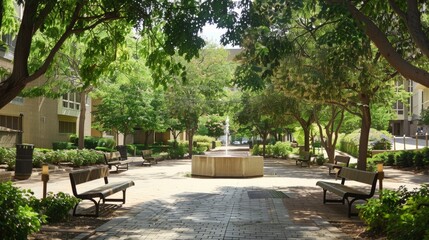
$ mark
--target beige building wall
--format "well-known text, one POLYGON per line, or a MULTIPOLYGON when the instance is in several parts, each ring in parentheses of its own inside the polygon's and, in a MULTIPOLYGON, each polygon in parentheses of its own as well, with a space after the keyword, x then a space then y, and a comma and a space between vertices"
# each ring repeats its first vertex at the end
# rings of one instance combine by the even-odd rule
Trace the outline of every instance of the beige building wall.
MULTIPOLYGON (((76 135, 78 132, 79 111, 71 111, 62 107, 62 99, 51 99, 44 97, 37 97, 35 98, 27 98, 19 99, 22 101, 13 101, 1 109, 0 110, 0 115, 19 117, 21 113, 23 116, 22 128, 23 132, 23 143, 33 144, 37 147, 44 148, 52 148, 52 143, 59 141, 68 141, 70 133, 60 133, 59 128, 59 121, 72 122, 76 124, 76 135)), ((86 109, 85 130, 85 135, 91 135, 91 106, 90 99, 86 109)), ((41 84, 44 80, 41 78, 28 86, 33 86, 36 84, 41 84)))

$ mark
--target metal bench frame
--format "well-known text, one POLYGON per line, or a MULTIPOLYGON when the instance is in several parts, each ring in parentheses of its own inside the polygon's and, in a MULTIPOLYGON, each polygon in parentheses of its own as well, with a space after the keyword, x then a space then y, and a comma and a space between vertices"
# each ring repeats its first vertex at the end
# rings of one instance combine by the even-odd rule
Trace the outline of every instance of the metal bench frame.
POLYGON ((341 184, 333 182, 319 181, 315 184, 323 188, 323 203, 325 204, 328 202, 339 202, 343 204, 345 203, 345 199, 348 203, 348 217, 357 216, 357 213, 352 213, 351 209, 353 203, 357 200, 364 200, 366 201, 374 195, 376 187, 378 176, 378 172, 369 172, 350 168, 342 167, 337 175, 342 179, 341 184), (346 186, 345 183, 346 179, 355 181, 371 185, 371 188, 369 192, 366 191, 360 187, 356 187, 346 186), (343 198, 341 199, 326 199, 326 191, 329 191, 343 198))
POLYGON ((295 158, 296 162, 296 164, 297 166, 300 162, 300 166, 303 167, 304 162, 308 168, 309 166, 310 168, 310 163, 312 155, 310 152, 306 151, 302 151, 300 154, 300 155, 296 160, 295 158))
POLYGON ((342 168, 343 167, 348 167, 349 165, 350 160, 350 156, 336 155, 334 159, 334 163, 324 163, 323 165, 328 167, 329 169, 329 170, 328 174, 330 175, 332 170, 338 169, 338 170, 342 168))
POLYGON ((73 209, 73 216, 86 216, 99 217, 99 212, 100 202, 102 201, 103 205, 106 202, 120 202, 125 203, 126 195, 126 190, 127 188, 135 185, 132 180, 120 182, 110 183, 108 181, 109 170, 107 166, 97 167, 74 171, 69 173, 70 180, 72 189, 74 196, 80 199, 85 200, 90 200, 95 204, 96 214, 77 214, 76 210, 79 204, 78 202, 73 209), (104 184, 96 188, 79 193, 76 186, 84 183, 99 179, 104 178, 104 184), (109 196, 122 190, 122 198, 106 198, 109 196), (94 200, 99 197, 98 201, 94 200))
POLYGON ((104 153, 104 157, 106 165, 108 165, 109 169, 113 169, 112 168, 113 165, 116 169, 116 172, 119 172, 120 168, 122 170, 128 170, 128 164, 132 162, 132 160, 127 159, 123 159, 119 151, 115 151, 117 152, 108 152, 104 153))

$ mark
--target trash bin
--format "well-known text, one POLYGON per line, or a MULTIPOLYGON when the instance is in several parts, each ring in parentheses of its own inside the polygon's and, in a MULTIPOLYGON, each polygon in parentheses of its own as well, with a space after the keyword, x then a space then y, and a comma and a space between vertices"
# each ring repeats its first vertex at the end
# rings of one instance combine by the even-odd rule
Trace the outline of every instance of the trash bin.
POLYGON ((30 144, 17 144, 16 147, 16 156, 15 175, 15 179, 23 180, 27 179, 31 176, 32 172, 32 164, 34 145, 30 144))
POLYGON ((118 150, 121 156, 121 160, 127 160, 127 147, 124 145, 120 145, 116 146, 117 152, 118 150))
POLYGON ((212 141, 212 149, 215 149, 216 147, 216 142, 214 141, 212 141))

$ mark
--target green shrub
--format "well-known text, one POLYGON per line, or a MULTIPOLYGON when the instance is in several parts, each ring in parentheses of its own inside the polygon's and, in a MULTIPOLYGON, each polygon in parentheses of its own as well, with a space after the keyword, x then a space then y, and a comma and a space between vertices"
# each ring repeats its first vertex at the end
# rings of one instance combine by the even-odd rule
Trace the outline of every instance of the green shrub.
POLYGON ((43 163, 45 163, 45 154, 37 149, 34 149, 33 154, 32 166, 36 168, 41 168, 43 163))
POLYGON ((11 182, 7 182, 5 183, 0 183, 0 231, 2 239, 27 239, 27 236, 32 233, 40 230, 42 224, 45 220, 44 216, 36 213, 30 205, 30 203, 34 198, 33 193, 29 190, 22 190, 13 186, 11 182))
POLYGON ((257 145, 254 145, 251 151, 251 154, 255 156, 261 155, 262 153, 262 147, 261 149, 260 145, 256 144, 257 145))
POLYGON ((212 137, 199 135, 196 135, 193 137, 193 141, 198 142, 203 142, 210 143, 210 145, 213 141, 217 140, 216 139, 212 137))
POLYGON ((127 149, 127 153, 132 156, 133 156, 137 153, 137 149, 135 145, 131 144, 130 145, 126 145, 127 149))
MULTIPOLYGON (((347 153, 355 157, 358 157, 359 145, 360 133, 361 129, 358 129, 349 134, 348 134, 341 138, 339 146, 339 150, 347 153)), ((369 138, 369 143, 376 143, 381 141, 380 145, 384 144, 382 139, 386 139, 390 137, 390 134, 387 133, 382 131, 379 131, 375 129, 370 129, 369 138)), ((378 148, 378 143, 377 146, 378 148)))
POLYGON ((6 163, 5 158, 5 157, 7 153, 7 149, 3 147, 0 147, 0 164, 2 164, 6 163))
POLYGON ((112 151, 116 151, 115 149, 116 141, 110 138, 102 138, 98 140, 97 148, 96 146, 95 148, 96 150, 112 152, 112 151))
POLYGON ((193 154, 200 155, 204 154, 205 152, 206 150, 207 152, 207 146, 202 145, 198 145, 195 147, 193 147, 193 154))
POLYGON ((9 170, 10 171, 15 169, 16 159, 16 148, 4 148, 3 154, 3 161, 7 166, 7 170, 9 170))
POLYGON ((319 154, 321 155, 317 155, 316 158, 316 164, 320 166, 324 164, 326 161, 326 159, 323 154, 319 154))
POLYGON ((46 163, 54 164, 57 165, 61 162, 63 162, 68 161, 66 151, 60 150, 56 151, 54 151, 46 153, 45 155, 45 159, 46 163))
POLYGON ((428 186, 423 186, 419 189, 416 189, 412 191, 408 191, 406 188, 402 187, 395 191, 385 189, 379 199, 372 198, 365 204, 356 206, 359 210, 359 215, 368 226, 368 229, 378 234, 382 234, 386 235, 388 239, 429 239, 429 232, 426 227, 429 226, 429 218, 427 218, 429 211, 429 207, 423 206, 422 208, 421 204, 429 204, 429 191, 428 186))
POLYGON ((102 138, 89 136, 85 136, 84 139, 84 148, 89 149, 94 149, 98 146, 100 146, 99 143, 100 140, 104 138, 102 138))
POLYGON ((204 142, 197 142, 197 147, 201 149, 204 149, 203 152, 208 151, 210 150, 211 144, 212 143, 204 142))
POLYGON ((77 147, 77 146, 70 142, 54 142, 52 143, 53 149, 54 150, 61 150, 72 149, 76 149, 77 147))
POLYGON ((188 151, 188 149, 187 144, 183 143, 178 143, 177 146, 171 146, 168 151, 170 158, 173 159, 183 158, 188 151))
POLYGON ((58 222, 67 221, 71 215, 69 213, 80 200, 77 198, 68 194, 61 192, 54 194, 50 192, 45 199, 37 199, 32 203, 35 209, 40 213, 46 215, 47 222, 52 223, 58 222))
POLYGON ((273 155, 276 157, 282 157, 284 158, 288 156, 288 154, 292 152, 292 148, 290 142, 276 142, 274 146, 273 147, 273 155))
POLYGON ((392 146, 392 143, 388 140, 384 138, 382 138, 382 139, 374 141, 375 142, 371 143, 371 149, 374 150, 390 150, 392 146))
POLYGON ((75 134, 71 134, 69 137, 69 142, 77 146, 78 144, 78 136, 75 134))
POLYGON ((402 151, 397 153, 395 160, 395 165, 399 167, 412 167, 413 165, 414 151, 402 151))
POLYGON ((417 151, 414 153, 413 162, 414 166, 419 169, 423 167, 424 167, 424 156, 423 151, 417 151))

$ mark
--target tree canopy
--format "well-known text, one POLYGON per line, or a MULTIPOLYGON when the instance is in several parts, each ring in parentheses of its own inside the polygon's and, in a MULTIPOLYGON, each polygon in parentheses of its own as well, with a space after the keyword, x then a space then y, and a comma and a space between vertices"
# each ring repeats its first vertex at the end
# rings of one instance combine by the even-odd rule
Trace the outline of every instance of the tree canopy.
POLYGON ((109 41, 120 45, 124 40, 129 28, 134 26, 138 33, 150 38, 150 40, 156 48, 148 58, 149 66, 158 66, 167 62, 168 57, 177 53, 184 56, 188 60, 198 54, 198 50, 204 45, 204 40, 197 35, 206 22, 224 23, 231 21, 231 15, 226 16, 231 10, 234 4, 228 0, 211 0, 202 2, 193 0, 180 1, 156 0, 147 0, 143 1, 125 0, 110 1, 106 0, 60 1, 41 0, 21 1, 16 2, 24 7, 22 17, 18 22, 11 17, 11 10, 13 13, 13 0, 4 0, 2 5, 1 24, 0 32, 13 34, 17 30, 16 43, 14 53, 13 68, 10 73, 2 77, 0 84, 0 107, 6 106, 26 85, 46 73, 56 54, 62 47, 66 40, 73 36, 80 38, 83 32, 92 32, 101 26, 109 27, 120 26, 108 39, 93 33, 90 40, 92 48, 87 50, 86 54, 100 53, 104 55, 109 41), (38 34, 43 38, 43 42, 37 41, 38 34))

